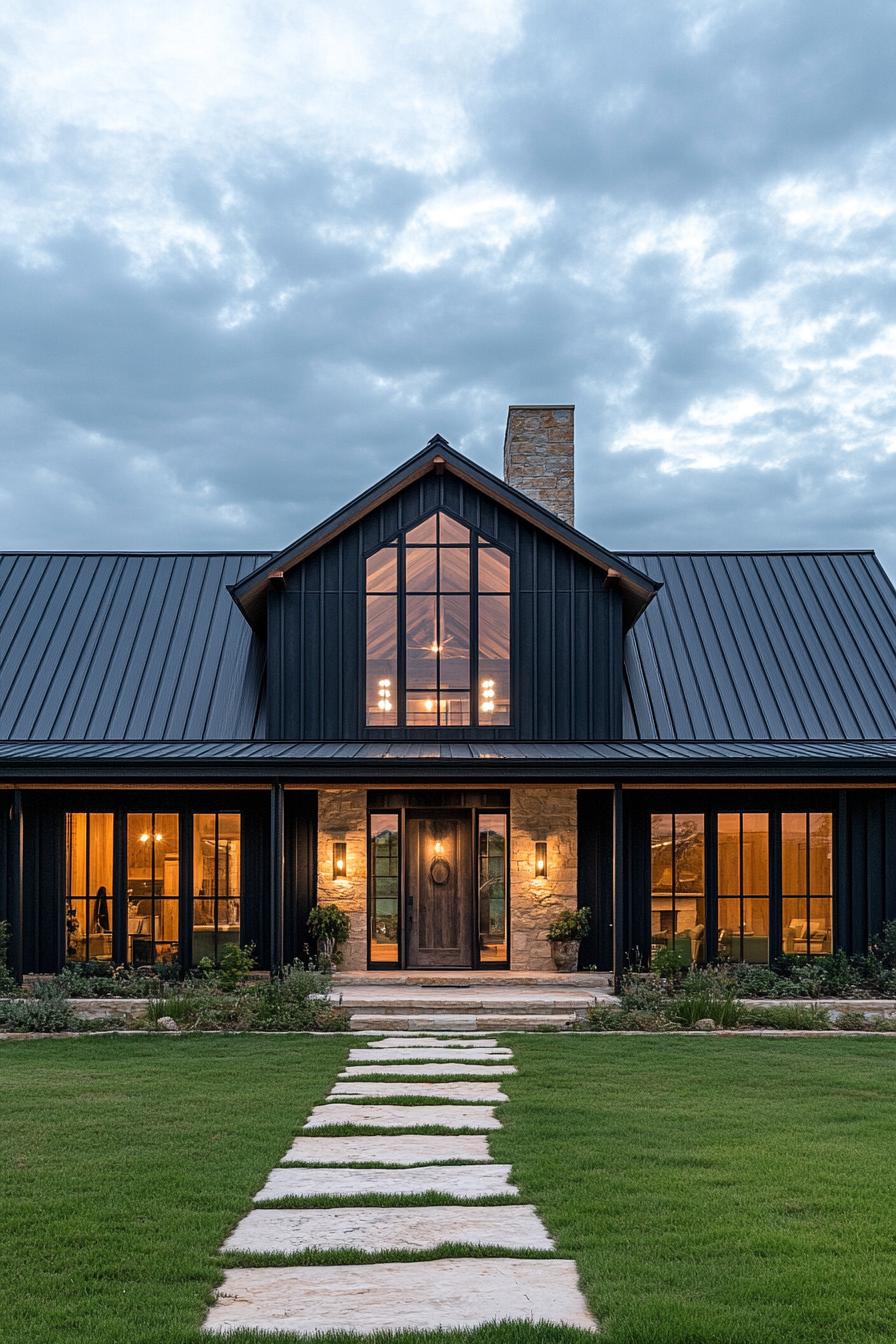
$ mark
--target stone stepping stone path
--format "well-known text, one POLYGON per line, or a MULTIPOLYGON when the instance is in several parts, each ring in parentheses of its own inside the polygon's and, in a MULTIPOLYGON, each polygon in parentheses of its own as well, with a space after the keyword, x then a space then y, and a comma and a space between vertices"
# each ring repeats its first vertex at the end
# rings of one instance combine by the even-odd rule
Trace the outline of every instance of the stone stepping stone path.
POLYGON ((479 1206, 436 1205, 428 1207, 296 1209, 260 1209, 248 1214, 224 1244, 222 1250, 290 1254, 312 1249, 352 1249, 366 1252, 374 1243, 380 1251, 408 1251, 431 1250, 448 1243, 463 1243, 502 1248, 553 1251, 554 1245, 532 1205, 479 1206))
POLYGON ((331 1095, 335 1098, 353 1096, 368 1098, 429 1097, 445 1100, 500 1103, 506 1101, 507 1097, 498 1084, 477 1081, 439 1082, 401 1082, 356 1080, 334 1083, 331 1095))
POLYGON ((415 1106, 355 1104, 348 1102, 321 1105, 315 1108, 304 1126, 305 1130, 344 1125, 381 1129, 398 1129, 439 1127, 467 1130, 489 1130, 501 1127, 493 1108, 484 1106, 438 1105, 415 1106))
POLYGON ((499 1075, 513 1071, 512 1052, 491 1039, 450 1040, 410 1035, 385 1037, 349 1054, 350 1062, 324 1103, 315 1108, 283 1159, 254 1198, 255 1205, 221 1246, 229 1254, 288 1256, 314 1252, 432 1254, 434 1258, 339 1265, 294 1265, 228 1269, 205 1323, 205 1332, 222 1335, 238 1330, 304 1335, 335 1331, 364 1335, 380 1331, 429 1331, 473 1328, 496 1322, 545 1323, 598 1330, 579 1287, 575 1262, 556 1258, 552 1241, 534 1206, 513 1202, 519 1195, 509 1165, 492 1162, 485 1131, 502 1127, 495 1108, 506 1102, 499 1075), (431 1081, 463 1070, 491 1077, 492 1081, 431 1081), (283 1207, 284 1201, 325 1198, 335 1207, 283 1207), (360 1080, 356 1075, 403 1075, 407 1082, 360 1080), (334 1124, 353 1131, 341 1136, 308 1133, 334 1124), (438 1258, 439 1249, 470 1246, 469 1255, 438 1258), (367 1197, 400 1202, 352 1205, 351 1200, 367 1197), (508 1253, 498 1256, 476 1257, 475 1246, 508 1253), (432 1127, 461 1133, 420 1134, 413 1131, 432 1127), (422 1205, 400 1203, 407 1195, 430 1200, 422 1205))
POLYGON ((384 1062, 421 1062, 432 1061, 443 1062, 448 1061, 474 1063, 479 1062, 505 1062, 511 1059, 511 1051, 504 1049, 489 1050, 467 1049, 459 1047, 445 1049, 438 1046, 428 1049, 412 1048, 383 1050, 379 1051, 370 1048, 349 1050, 349 1063, 375 1063, 378 1059, 384 1062))
POLYGON ((296 1137, 282 1162, 291 1163, 331 1165, 366 1163, 387 1166, 408 1166, 452 1162, 487 1162, 491 1160, 486 1137, 478 1135, 408 1135, 324 1137, 296 1137))
POLYGON ((350 1065, 339 1075, 340 1079, 377 1076, 426 1077, 458 1077, 511 1075, 517 1072, 516 1066, 502 1063, 482 1064, 462 1062, 456 1063, 422 1063, 350 1065))
MULTIPOLYGON (((461 1048, 465 1049, 472 1048, 494 1050, 500 1048, 497 1039, 487 1039, 479 1037, 446 1038, 432 1039, 432 1048, 447 1049, 461 1048)), ((393 1036, 367 1042, 367 1049, 418 1049, 431 1038, 407 1036, 393 1036)))
POLYGON ((254 1197, 257 1203, 287 1198, 328 1195, 415 1195, 431 1193, 461 1197, 514 1196, 519 1192, 509 1181, 510 1167, 504 1163, 486 1165, 436 1165, 381 1169, 373 1168, 304 1168, 296 1166, 271 1171, 264 1187, 254 1197))

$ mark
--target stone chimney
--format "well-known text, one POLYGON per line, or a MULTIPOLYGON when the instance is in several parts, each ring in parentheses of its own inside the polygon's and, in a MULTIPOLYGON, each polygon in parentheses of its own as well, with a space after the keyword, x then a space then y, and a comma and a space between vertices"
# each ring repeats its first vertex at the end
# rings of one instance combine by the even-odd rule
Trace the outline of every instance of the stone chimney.
POLYGON ((513 405, 508 408, 504 447, 504 479, 509 485, 526 494, 570 525, 574 524, 574 405, 547 406, 513 405))

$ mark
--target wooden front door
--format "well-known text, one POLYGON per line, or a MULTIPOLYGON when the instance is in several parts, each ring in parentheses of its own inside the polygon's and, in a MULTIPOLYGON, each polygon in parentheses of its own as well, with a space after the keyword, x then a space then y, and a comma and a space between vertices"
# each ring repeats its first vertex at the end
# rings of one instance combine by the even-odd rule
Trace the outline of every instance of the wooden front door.
POLYGON ((407 963, 409 967, 423 969, 448 968, 469 969, 472 965, 472 902, 471 821, 468 813, 449 813, 418 815, 412 813, 407 816, 407 963))

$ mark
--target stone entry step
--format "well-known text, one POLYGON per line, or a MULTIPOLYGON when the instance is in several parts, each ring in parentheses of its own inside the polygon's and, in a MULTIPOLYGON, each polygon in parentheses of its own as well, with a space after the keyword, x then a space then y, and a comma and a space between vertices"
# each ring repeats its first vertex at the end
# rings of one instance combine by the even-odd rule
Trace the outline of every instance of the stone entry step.
POLYGON ((432 1163, 463 1162, 491 1162, 487 1139, 482 1135, 367 1135, 336 1137, 296 1137, 282 1162, 325 1166, 346 1163, 377 1163, 390 1166, 409 1166, 432 1163))
POLYGON ((442 1245, 463 1243, 517 1250, 553 1251, 553 1243, 533 1205, 477 1206, 443 1206, 409 1208, 257 1209, 246 1216, 223 1245, 223 1250, 234 1252, 292 1254, 307 1250, 350 1249, 367 1252, 432 1250, 442 1245))
POLYGON ((580 1012, 532 1013, 484 1013, 461 1017, 451 1014, 414 1014, 353 1012, 350 1017, 350 1030, 361 1033, 384 1031, 443 1031, 464 1029, 473 1032, 508 1032, 550 1030, 570 1030, 579 1021, 584 1019, 585 1009, 580 1012))
POLYGON ((579 1288, 575 1263, 569 1260, 500 1258, 450 1259, 421 1262, 228 1270, 205 1324, 206 1331, 219 1334, 238 1329, 306 1334, 343 1330, 364 1334, 390 1329, 412 1331, 472 1328, 499 1321, 546 1322, 589 1330, 597 1329, 579 1288))
POLYGON ((333 976, 334 987, 339 991, 348 987, 386 986, 391 988, 412 986, 419 988, 490 988, 513 990, 530 987, 543 989, 553 987, 565 990, 612 988, 612 972, 577 972, 573 973, 510 971, 420 971, 355 971, 336 971, 333 976))
POLYGON ((507 1097, 498 1084, 478 1081, 436 1082, 431 1081, 415 1082, 372 1082, 362 1081, 334 1082, 329 1099, 337 1099, 346 1097, 381 1098, 395 1098, 408 1097, 475 1102, 500 1103, 507 1101, 507 1097))
POLYGON ((345 1125, 358 1128, 393 1129, 401 1130, 437 1126, 450 1129, 486 1131, 501 1128, 501 1124, 495 1115, 493 1107, 457 1105, 428 1105, 412 1106, 349 1103, 323 1104, 315 1107, 304 1126, 305 1131, 334 1125, 345 1125))
POLYGON ((510 1180, 511 1167, 506 1164, 487 1163, 462 1166, 440 1165, 393 1168, 331 1168, 291 1166, 272 1170, 264 1187, 253 1197, 256 1203, 296 1197, 379 1195, 416 1195, 430 1192, 464 1198, 476 1198, 484 1195, 512 1197, 519 1193, 510 1180))

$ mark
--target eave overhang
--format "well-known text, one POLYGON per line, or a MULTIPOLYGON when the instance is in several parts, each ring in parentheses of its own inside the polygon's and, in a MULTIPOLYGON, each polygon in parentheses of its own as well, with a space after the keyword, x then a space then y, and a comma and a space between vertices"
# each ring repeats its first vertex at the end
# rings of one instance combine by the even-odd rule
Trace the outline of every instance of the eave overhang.
POLYGON ((408 486, 433 470, 448 471, 604 570, 608 578, 620 586, 627 625, 632 623, 663 585, 609 551, 507 483, 452 448, 442 436, 435 435, 422 450, 369 489, 228 589, 249 623, 259 630, 264 626, 267 588, 310 555, 408 486))
POLYGON ((867 742, 729 742, 715 743, 625 742, 574 744, 479 744, 403 743, 394 755, 384 743, 40 743, 0 745, 0 787, 10 788, 31 783, 114 784, 166 783, 172 788, 191 783, 225 784, 282 782, 311 787, 330 782, 358 785, 421 783, 437 787, 443 784, 577 783, 584 786, 609 782, 654 782, 658 785, 734 782, 750 785, 787 781, 806 785, 860 782, 896 785, 896 741, 867 742))

